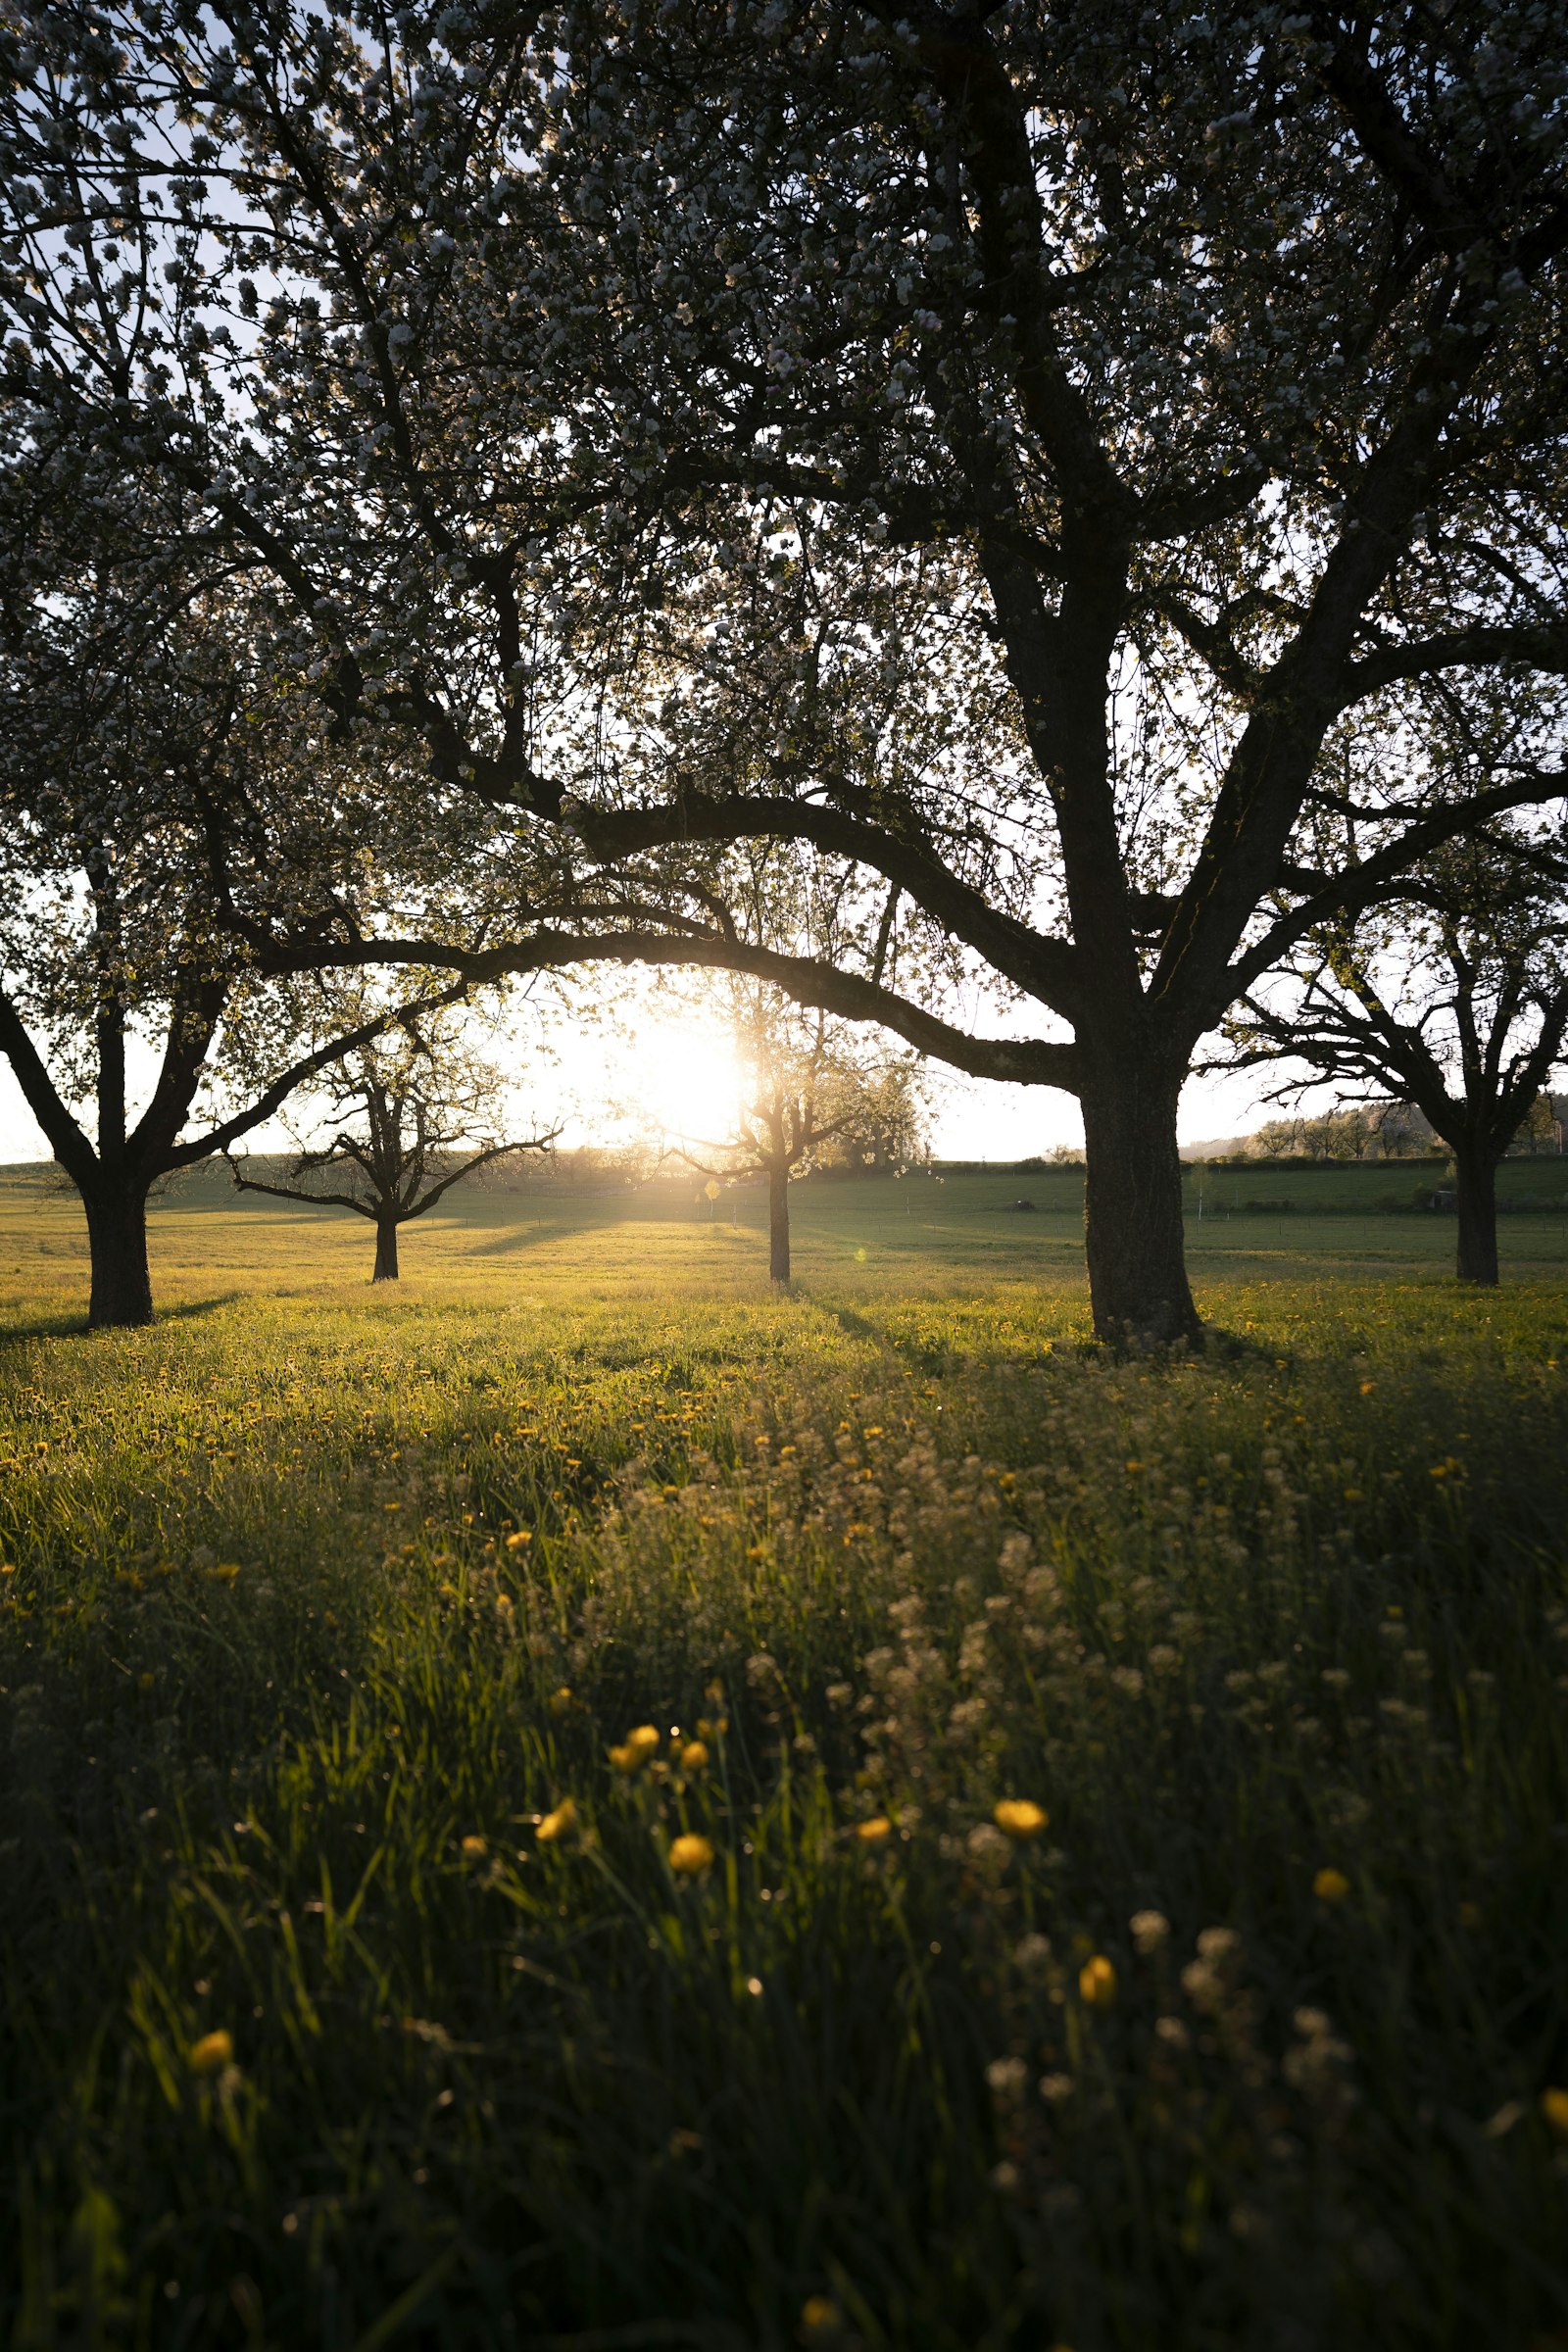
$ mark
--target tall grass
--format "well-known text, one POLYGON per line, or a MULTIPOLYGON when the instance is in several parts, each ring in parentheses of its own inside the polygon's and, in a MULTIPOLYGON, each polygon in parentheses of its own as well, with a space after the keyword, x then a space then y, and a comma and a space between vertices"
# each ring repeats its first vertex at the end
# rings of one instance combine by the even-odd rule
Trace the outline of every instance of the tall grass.
POLYGON ((12 2346, 1528 2346, 1568 2326, 1568 1735, 1563 1497, 1568 1335, 1558 1288, 1504 1293, 1484 1311, 1436 1285, 1240 1282, 1209 1301, 1234 1337, 1200 1362, 1118 1364, 1086 1345, 1076 1291, 845 1281, 782 1301, 674 1280, 585 1283, 581 1264, 524 1304, 439 1283, 405 1298, 246 1297, 139 1336, 16 1340, 0 1360, 1 2119, 15 2187, 0 2224, 0 2313, 12 2346))

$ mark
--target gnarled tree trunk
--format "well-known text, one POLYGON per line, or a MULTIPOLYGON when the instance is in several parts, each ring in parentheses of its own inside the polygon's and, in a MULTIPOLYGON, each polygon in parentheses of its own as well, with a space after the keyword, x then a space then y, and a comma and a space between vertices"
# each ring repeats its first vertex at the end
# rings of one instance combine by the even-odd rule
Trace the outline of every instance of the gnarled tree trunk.
POLYGON ((90 1260, 89 1329, 102 1329, 143 1326, 153 1321, 146 1227, 147 1186, 137 1178, 106 1174, 82 1195, 88 1229, 90 1260))
POLYGON ((391 1216, 381 1215, 376 1218, 376 1250, 372 1282, 397 1281, 400 1277, 398 1247, 398 1220, 391 1216))
POLYGON ((786 1285, 791 1281, 791 1254, 787 1166, 775 1161, 768 1169, 769 1251, 770 1278, 775 1284, 786 1285))
POLYGON ((1176 1107, 1181 1085, 1158 1065, 1124 1054, 1101 1054, 1097 1066, 1086 1056, 1080 1095, 1086 1141, 1086 1249, 1096 1336, 1120 1346, 1149 1347, 1197 1340, 1202 1332, 1185 1268, 1181 1169, 1176 1137, 1176 1107))
POLYGON ((1455 1148, 1455 1169, 1457 1225, 1456 1274, 1459 1280, 1494 1287, 1498 1282, 1496 1223, 1496 1159, 1481 1146, 1470 1144, 1455 1148))

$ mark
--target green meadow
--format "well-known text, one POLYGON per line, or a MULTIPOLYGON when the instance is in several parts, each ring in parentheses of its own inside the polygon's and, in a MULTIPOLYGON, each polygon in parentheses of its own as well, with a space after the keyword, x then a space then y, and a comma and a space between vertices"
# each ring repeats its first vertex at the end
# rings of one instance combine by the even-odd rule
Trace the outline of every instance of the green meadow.
POLYGON ((0 2341, 12 2352, 73 2347, 416 2348, 1163 2352, 1475 2345, 1541 2352, 1568 2341, 1568 1228, 1562 1162, 1509 1164, 1498 1293, 1452 1284, 1452 1220, 1386 1202, 1441 1169, 1208 1170, 1189 1178, 1194 1289, 1216 1336, 1200 1358, 1119 1360, 1090 1342, 1074 1169, 797 1187, 795 1293, 769 1294, 760 1194, 709 1205, 693 1189, 478 1191, 404 1234, 404 1283, 370 1291, 370 1230, 352 1217, 234 1201, 207 1175, 153 1211, 154 1329, 87 1337, 81 1220, 41 1169, 0 1179, 0 2341))

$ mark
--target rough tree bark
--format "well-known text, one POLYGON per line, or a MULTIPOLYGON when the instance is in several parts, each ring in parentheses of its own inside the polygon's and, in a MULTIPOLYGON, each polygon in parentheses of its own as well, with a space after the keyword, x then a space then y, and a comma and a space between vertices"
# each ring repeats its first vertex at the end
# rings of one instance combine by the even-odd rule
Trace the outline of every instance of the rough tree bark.
POLYGON ((371 1277, 371 1282, 397 1282, 397 1218, 393 1216, 377 1216, 376 1221, 376 1270, 371 1277))
POLYGON ((1086 1058, 1081 1103, 1086 1137, 1085 1226, 1092 1311, 1097 1336, 1120 1345, 1146 1347, 1199 1341, 1202 1331, 1185 1268, 1181 1168, 1176 1136, 1176 1105, 1181 1084, 1159 1069, 1128 1060, 1101 1071, 1086 1058))
POLYGON ((100 1183, 81 1189, 89 1238, 90 1269, 89 1329, 144 1326, 154 1319, 147 1248, 147 1183, 134 1175, 105 1173, 100 1183))
POLYGON ((1494 1287, 1499 1281, 1496 1225, 1496 1156, 1483 1145, 1468 1140, 1454 1148, 1457 1220, 1456 1277, 1461 1281, 1494 1287))
POLYGON ((395 1215, 384 1214, 375 1217, 376 1247, 372 1282, 397 1281, 400 1277, 398 1240, 399 1218, 395 1215))

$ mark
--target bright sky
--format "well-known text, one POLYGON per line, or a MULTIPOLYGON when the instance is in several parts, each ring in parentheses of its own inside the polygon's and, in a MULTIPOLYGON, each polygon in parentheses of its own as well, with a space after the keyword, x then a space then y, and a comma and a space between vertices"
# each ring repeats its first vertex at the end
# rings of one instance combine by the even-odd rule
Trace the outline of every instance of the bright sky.
MULTIPOLYGON (((661 1004, 658 992, 632 990, 615 1015, 589 1020, 562 1012, 551 1024, 549 1054, 524 1071, 514 1098, 514 1133, 564 1120, 564 1143, 615 1142, 662 1128, 671 1136, 721 1136, 737 1094, 737 1071, 723 1026, 661 1004)), ((1076 1102, 1056 1090, 1024 1088, 938 1073, 933 1093, 932 1144, 938 1157, 1010 1160, 1083 1143, 1076 1102)), ((1191 1081, 1182 1102, 1180 1132, 1183 1142, 1219 1140, 1248 1131, 1270 1112, 1259 1104, 1255 1078, 1191 1081)), ((5 1062, 0 1059, 0 1162, 47 1159, 49 1151, 5 1062)), ((251 1138, 253 1150, 287 1149, 288 1139, 275 1124, 251 1138)))

